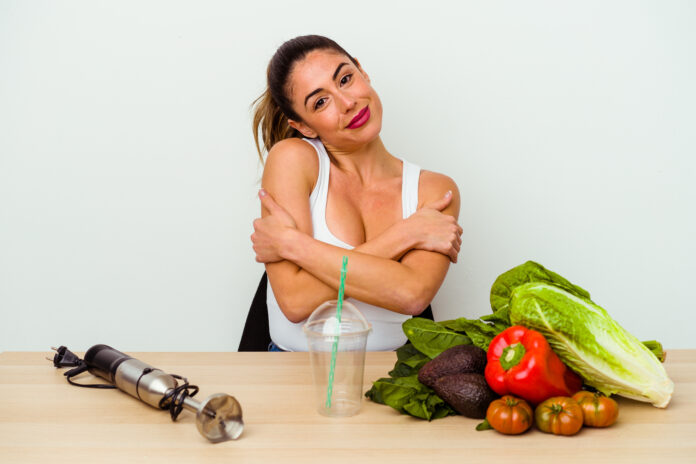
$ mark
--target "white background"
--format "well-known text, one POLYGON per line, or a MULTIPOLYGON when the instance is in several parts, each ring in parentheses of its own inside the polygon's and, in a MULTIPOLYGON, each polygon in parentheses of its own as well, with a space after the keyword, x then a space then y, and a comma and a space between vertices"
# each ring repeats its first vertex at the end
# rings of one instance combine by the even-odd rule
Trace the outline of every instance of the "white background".
POLYGON ((311 32, 330 36, 360 60, 384 104, 383 142, 392 153, 454 178, 462 194, 463 249, 433 304, 436 319, 489 314, 489 287, 500 273, 531 258, 591 291, 593 299, 639 339, 659 339, 668 348, 694 348, 695 217, 696 91, 696 3, 688 1, 325 2, 251 2, 91 1, 29 2, 0 0, 0 350, 44 350, 62 344, 79 351, 103 342, 122 350, 235 351, 263 266, 255 262, 249 235, 260 208, 256 196, 261 170, 252 142, 250 103, 264 90, 266 64, 282 41, 311 32))

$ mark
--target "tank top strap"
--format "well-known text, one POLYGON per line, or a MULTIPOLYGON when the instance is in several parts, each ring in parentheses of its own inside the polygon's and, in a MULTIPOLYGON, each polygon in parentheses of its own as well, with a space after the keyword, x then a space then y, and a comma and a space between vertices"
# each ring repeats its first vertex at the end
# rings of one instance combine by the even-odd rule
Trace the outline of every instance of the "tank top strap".
POLYGON ((401 159, 403 163, 402 186, 402 211, 404 220, 417 211, 418 203, 418 192, 420 171, 421 171, 420 167, 403 159, 401 159))
POLYGON ((324 150, 323 145, 319 139, 302 138, 311 145, 312 145, 317 153, 319 164, 319 169, 316 184, 310 195, 310 202, 311 210, 325 212, 326 200, 328 196, 328 191, 330 168, 330 159, 324 150))

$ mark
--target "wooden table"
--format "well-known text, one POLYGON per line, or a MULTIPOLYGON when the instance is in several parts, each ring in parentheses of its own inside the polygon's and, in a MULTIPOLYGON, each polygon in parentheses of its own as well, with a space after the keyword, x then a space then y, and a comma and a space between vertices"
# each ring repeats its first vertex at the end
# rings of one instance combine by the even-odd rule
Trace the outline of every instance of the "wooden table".
MULTIPOLYGON (((584 428, 574 437, 552 436, 533 430, 519 436, 505 436, 493 431, 475 432, 478 420, 455 416, 428 422, 400 414, 390 408, 365 400, 360 414, 349 418, 326 418, 315 411, 308 353, 128 353, 140 360, 171 373, 183 375, 200 387, 199 400, 219 391, 234 395, 242 405, 246 427, 240 439, 212 445, 197 433, 194 414, 184 410, 176 423, 172 422, 167 412, 159 411, 117 390, 84 389, 68 385, 61 371, 44 359, 50 352, 0 352, 0 462, 10 464, 30 462, 35 463, 250 463, 462 463, 598 463, 603 462, 696 463, 696 350, 670 350, 665 365, 677 388, 668 409, 619 398, 620 410, 619 421, 609 429, 584 428)), ((394 367, 395 353, 367 353, 364 390, 394 367)), ((83 374, 82 382, 94 380, 89 374, 83 374)))

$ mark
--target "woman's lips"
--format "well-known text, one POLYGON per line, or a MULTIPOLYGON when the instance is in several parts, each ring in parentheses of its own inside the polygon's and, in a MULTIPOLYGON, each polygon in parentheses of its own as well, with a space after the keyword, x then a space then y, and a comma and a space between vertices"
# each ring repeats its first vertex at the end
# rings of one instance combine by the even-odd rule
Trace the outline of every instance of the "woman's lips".
POLYGON ((353 118, 350 123, 347 127, 353 129, 360 127, 366 123, 370 119, 370 114, 369 107, 367 106, 359 113, 353 118))

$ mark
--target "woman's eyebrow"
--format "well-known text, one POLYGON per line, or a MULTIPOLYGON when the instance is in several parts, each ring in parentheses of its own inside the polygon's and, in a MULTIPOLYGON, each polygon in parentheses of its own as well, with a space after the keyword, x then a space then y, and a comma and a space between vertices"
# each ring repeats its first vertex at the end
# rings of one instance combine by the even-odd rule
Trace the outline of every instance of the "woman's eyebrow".
MULTIPOLYGON (((314 95, 322 91, 324 89, 322 88, 318 88, 313 91, 306 96, 304 103, 305 107, 307 105, 307 101, 314 95)), ((350 63, 346 62, 343 62, 338 65, 332 77, 332 80, 335 80, 341 69, 344 65, 348 65, 350 63)))

